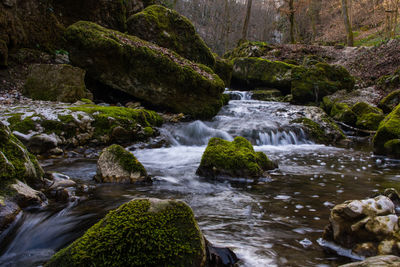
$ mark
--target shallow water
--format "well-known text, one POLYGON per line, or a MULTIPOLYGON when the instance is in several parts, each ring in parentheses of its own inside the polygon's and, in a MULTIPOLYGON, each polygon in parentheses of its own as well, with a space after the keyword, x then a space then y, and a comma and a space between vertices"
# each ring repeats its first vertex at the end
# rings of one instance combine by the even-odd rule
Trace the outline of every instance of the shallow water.
MULTIPOLYGON (((400 162, 372 156, 370 151, 339 148, 313 144, 302 131, 289 123, 294 117, 299 116, 300 108, 281 103, 246 100, 235 100, 222 110, 216 118, 209 122, 198 121, 164 126, 163 131, 170 139, 173 145, 167 148, 139 149, 132 151, 156 180, 152 186, 118 185, 98 185, 87 198, 65 209, 55 206, 53 211, 37 212, 25 212, 14 228, 12 235, 2 241, 0 266, 18 266, 19 262, 26 266, 34 266, 36 262, 44 261, 56 250, 66 245, 81 234, 108 211, 133 198, 140 197, 174 198, 186 201, 192 208, 203 232, 210 241, 217 245, 231 247, 241 260, 240 266, 333 266, 351 261, 349 258, 326 253, 317 243, 328 220, 330 207, 349 199, 365 198, 387 187, 396 187, 400 178, 400 162), (198 177, 195 173, 208 140, 211 136, 218 136, 229 140, 240 134, 252 141, 257 151, 262 151, 279 164, 279 168, 268 177, 258 182, 246 179, 238 179, 230 181, 216 181, 198 177)), ((89 182, 96 170, 96 162, 92 160, 76 159, 52 162, 46 169, 60 171, 76 179, 89 182)))

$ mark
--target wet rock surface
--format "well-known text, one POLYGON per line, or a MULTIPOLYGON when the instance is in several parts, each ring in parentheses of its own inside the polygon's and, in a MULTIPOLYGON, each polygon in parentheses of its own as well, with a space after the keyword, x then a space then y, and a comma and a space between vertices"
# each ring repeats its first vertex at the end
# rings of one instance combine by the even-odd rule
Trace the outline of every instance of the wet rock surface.
POLYGON ((330 223, 326 228, 324 232, 323 238, 328 241, 332 241, 345 248, 351 249, 355 255, 364 256, 386 255, 391 254, 397 255, 399 250, 398 246, 399 242, 399 227, 398 208, 393 202, 397 203, 399 197, 398 193, 393 189, 387 189, 383 194, 375 197, 362 200, 350 200, 335 206, 331 211, 329 219, 330 223))

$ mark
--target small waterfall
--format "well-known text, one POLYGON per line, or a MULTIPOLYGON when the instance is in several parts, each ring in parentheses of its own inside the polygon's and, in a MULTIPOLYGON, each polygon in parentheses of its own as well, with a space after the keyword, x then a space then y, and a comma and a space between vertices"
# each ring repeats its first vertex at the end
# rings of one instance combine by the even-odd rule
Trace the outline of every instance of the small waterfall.
POLYGON ((212 128, 206 125, 204 122, 198 120, 188 124, 184 124, 168 136, 173 139, 171 139, 171 144, 176 145, 196 146, 207 145, 208 141, 213 137, 218 137, 227 140, 232 141, 233 137, 225 131, 212 128))
POLYGON ((265 145, 271 145, 275 146, 284 145, 293 145, 312 144, 312 142, 308 140, 307 139, 303 129, 299 128, 300 129, 290 130, 291 129, 285 130, 273 130, 269 132, 260 132, 258 138, 256 139, 256 143, 258 146, 265 145))
POLYGON ((252 94, 251 92, 243 91, 225 91, 226 94, 230 95, 230 99, 233 100, 251 100, 252 94))

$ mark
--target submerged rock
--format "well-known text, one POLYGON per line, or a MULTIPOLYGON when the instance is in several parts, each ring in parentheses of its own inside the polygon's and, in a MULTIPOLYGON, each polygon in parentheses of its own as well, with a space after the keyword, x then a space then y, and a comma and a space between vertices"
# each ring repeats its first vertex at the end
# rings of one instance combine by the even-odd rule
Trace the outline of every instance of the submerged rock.
POLYGON ((130 183, 147 182, 151 181, 144 167, 136 158, 133 154, 126 150, 122 147, 118 145, 113 145, 109 147, 104 149, 101 153, 97 163, 97 174, 95 178, 98 182, 114 183, 130 183))
POLYGON ((332 241, 347 249, 351 249, 354 254, 361 256, 370 256, 392 254, 398 255, 400 241, 399 236, 399 220, 398 216, 395 212, 395 205, 391 199, 398 199, 399 195, 396 192, 394 197, 393 188, 390 192, 386 190, 389 194, 390 198, 383 195, 372 198, 361 200, 353 200, 344 202, 343 204, 337 205, 332 209, 329 219, 329 224, 324 231, 323 238, 328 241, 332 241))
POLYGON ((36 64, 31 66, 30 72, 25 83, 24 94, 25 95, 35 100, 44 100, 66 102, 72 103, 83 98, 92 99, 92 95, 86 88, 84 79, 85 75, 85 71, 79 68, 68 65, 60 64, 36 64))
POLYGON ((215 115, 222 106, 222 94, 224 90, 224 85, 221 79, 208 68, 200 64, 196 64, 181 57, 173 51, 125 34, 115 31, 106 29, 93 23, 81 21, 70 26, 66 31, 66 38, 70 47, 70 58, 72 63, 86 70, 88 76, 112 89, 123 91, 148 104, 177 113, 183 113, 188 114, 195 118, 209 118, 215 115))
POLYGON ((67 247, 56 253, 45 266, 86 266, 91 265, 102 266, 106 265, 123 266, 192 266, 201 267, 206 265, 206 255, 205 242, 201 232, 194 218, 193 213, 189 206, 182 201, 151 199, 135 199, 108 213, 108 215, 93 226, 80 238, 67 247))
POLYGON ((142 11, 131 16, 127 21, 127 30, 129 34, 136 36, 142 39, 156 44, 174 51, 183 57, 194 62, 203 64, 212 68, 214 68, 215 60, 211 51, 197 33, 193 25, 188 19, 177 12, 168 8, 158 5, 152 5, 142 11))
POLYGON ((237 137, 231 142, 218 138, 211 138, 201 160, 200 166, 198 168, 196 173, 201 176, 217 178, 222 177, 258 178, 263 176, 264 172, 270 170, 277 168, 276 164, 269 160, 267 156, 262 152, 255 152, 250 142, 242 137, 237 137))
POLYGON ((384 256, 380 256, 370 257, 363 261, 351 263, 339 266, 342 267, 399 267, 400 265, 400 257, 392 255, 382 255, 384 256))
POLYGON ((390 114, 386 116, 384 120, 380 123, 379 127, 373 139, 374 152, 378 154, 384 155, 388 155, 396 158, 400 158, 400 105, 398 105, 390 114))

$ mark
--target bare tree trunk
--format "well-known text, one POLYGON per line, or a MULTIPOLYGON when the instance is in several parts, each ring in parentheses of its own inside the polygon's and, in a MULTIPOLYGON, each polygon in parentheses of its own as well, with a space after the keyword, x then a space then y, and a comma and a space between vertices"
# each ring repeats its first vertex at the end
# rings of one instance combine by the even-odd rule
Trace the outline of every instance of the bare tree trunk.
POLYGON ((251 14, 252 2, 252 0, 247 0, 247 7, 245 19, 243 26, 242 33, 241 41, 243 41, 247 39, 248 28, 251 14))
POLYGON ((229 44, 229 37, 231 25, 230 13, 229 6, 229 0, 225 0, 224 13, 225 13, 224 30, 224 52, 228 50, 229 44))
POLYGON ((341 0, 342 8, 342 12, 345 26, 347 39, 347 45, 350 46, 354 46, 354 40, 352 28, 350 22, 348 10, 348 0, 341 0))
POLYGON ((295 43, 294 28, 295 27, 294 18, 295 13, 294 6, 294 0, 289 0, 289 15, 290 33, 290 41, 293 45, 295 43))

